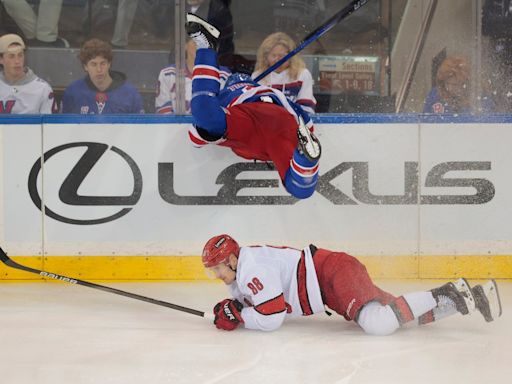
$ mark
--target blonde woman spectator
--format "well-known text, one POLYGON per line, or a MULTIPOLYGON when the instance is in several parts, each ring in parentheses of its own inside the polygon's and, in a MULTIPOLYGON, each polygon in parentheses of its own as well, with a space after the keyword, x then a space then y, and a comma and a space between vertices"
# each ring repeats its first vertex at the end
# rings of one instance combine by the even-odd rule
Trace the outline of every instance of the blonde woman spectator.
POLYGON ((35 75, 33 71, 25 65, 25 44, 21 37, 15 34, 7 34, 0 37, 0 114, 49 114, 57 112, 57 108, 51 86, 44 80, 35 75))
MULTIPOLYGON (((300 105, 307 113, 314 113, 316 105, 316 101, 313 94, 313 80, 311 74, 300 56, 296 55, 258 82, 263 85, 267 85, 280 90, 290 99, 300 105)), ((296 46, 295 42, 286 34, 281 32, 277 32, 266 37, 258 49, 255 70, 251 77, 255 78, 264 71, 293 50, 296 46)))

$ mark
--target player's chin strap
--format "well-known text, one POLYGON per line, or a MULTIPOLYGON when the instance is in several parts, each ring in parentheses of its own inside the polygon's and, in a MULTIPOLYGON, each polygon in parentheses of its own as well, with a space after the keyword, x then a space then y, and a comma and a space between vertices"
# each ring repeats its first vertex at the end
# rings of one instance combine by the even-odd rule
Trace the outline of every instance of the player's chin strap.
MULTIPOLYGON (((234 273, 235 271, 235 280, 236 278, 236 274, 237 270, 236 266, 235 268, 232 267, 230 262, 228 262, 227 265, 234 273)), ((237 259, 237 265, 238 263, 238 255, 237 255, 233 253, 233 254, 237 259)))

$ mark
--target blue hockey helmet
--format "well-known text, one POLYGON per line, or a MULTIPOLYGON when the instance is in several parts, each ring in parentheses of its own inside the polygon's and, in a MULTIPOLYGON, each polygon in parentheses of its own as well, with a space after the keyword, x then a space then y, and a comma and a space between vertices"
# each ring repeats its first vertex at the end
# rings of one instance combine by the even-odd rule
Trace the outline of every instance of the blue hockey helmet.
POLYGON ((243 83, 256 84, 249 74, 242 73, 232 73, 227 79, 224 86, 226 88, 234 84, 243 83))

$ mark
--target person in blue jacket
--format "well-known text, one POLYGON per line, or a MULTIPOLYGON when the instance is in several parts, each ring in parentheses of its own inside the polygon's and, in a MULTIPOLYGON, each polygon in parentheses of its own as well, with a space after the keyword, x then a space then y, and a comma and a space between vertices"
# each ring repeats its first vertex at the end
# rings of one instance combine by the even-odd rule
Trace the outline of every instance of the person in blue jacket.
POLYGON ((144 113, 142 99, 136 88, 127 81, 126 75, 120 72, 111 70, 113 56, 110 44, 99 39, 94 38, 85 42, 80 49, 79 58, 87 75, 83 78, 76 80, 67 87, 63 95, 61 113, 78 114, 129 114, 144 113))
POLYGON ((424 105, 423 113, 439 114, 480 113, 491 113, 495 111, 495 103, 490 93, 484 88, 480 96, 479 105, 473 105, 471 97, 471 88, 473 81, 471 81, 471 69, 468 60, 462 56, 447 56, 440 65, 437 71, 435 81, 435 85, 430 91, 426 98, 424 105))

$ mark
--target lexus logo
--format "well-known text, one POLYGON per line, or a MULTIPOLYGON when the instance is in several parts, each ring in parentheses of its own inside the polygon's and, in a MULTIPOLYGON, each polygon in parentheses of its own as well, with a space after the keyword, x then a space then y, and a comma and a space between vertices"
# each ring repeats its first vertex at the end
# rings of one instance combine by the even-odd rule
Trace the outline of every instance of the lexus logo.
MULTIPOLYGON (((69 217, 65 217, 57 213, 48 206, 44 206, 44 213, 54 219, 68 224, 85 225, 101 224, 115 220, 127 214, 139 200, 141 196, 143 183, 140 169, 130 156, 115 146, 110 147, 104 143, 86 142, 79 142, 61 145, 44 153, 43 160, 45 166, 54 155, 72 148, 85 147, 86 151, 74 166, 62 183, 59 190, 58 195, 61 202, 72 206, 124 206, 115 213, 101 217, 90 219, 80 219, 69 217), (130 194, 125 196, 89 196, 79 194, 78 190, 98 161, 105 155, 108 150, 118 156, 127 163, 133 176, 133 188, 130 194)), ((29 175, 28 186, 30 197, 35 205, 42 211, 42 200, 37 187, 37 182, 41 169, 42 160, 38 159, 32 167, 29 175)))
MULTIPOLYGON (((94 142, 78 142, 61 145, 50 150, 33 164, 28 181, 29 194, 33 202, 46 216, 67 224, 88 225, 108 223, 126 215, 140 199, 143 185, 141 172, 137 164, 128 154, 116 147, 94 142), (42 163, 46 166, 44 176, 45 206, 38 189, 42 163), (68 150, 53 160, 59 166, 53 167, 52 157, 68 150), (80 157, 76 156, 77 149, 85 152, 80 157), (107 195, 106 190, 113 187, 115 191, 107 195), (93 217, 83 218, 84 212, 93 217), (118 195, 126 190, 128 195, 118 195), (71 166, 65 168, 72 158, 71 166)), ((319 177, 316 193, 335 205, 481 205, 492 201, 496 193, 494 183, 487 178, 472 176, 472 172, 488 172, 492 169, 490 161, 456 161, 436 163, 427 168, 424 164, 425 180, 420 176, 420 162, 406 161, 403 165, 403 178, 390 178, 390 182, 399 184, 404 192, 397 194, 373 194, 369 162, 342 162, 330 167, 324 166, 324 171, 319 177), (352 176, 350 185, 341 185, 335 182, 337 178, 350 172, 352 176), (455 171, 463 174, 453 175, 455 171)), ((274 179, 239 176, 245 172, 268 171, 268 166, 263 163, 244 162, 231 164, 221 170, 214 182, 221 186, 215 195, 203 195, 200 188, 188 195, 179 194, 177 186, 184 182, 174 174, 175 163, 158 163, 157 187, 160 197, 165 203, 176 206, 251 205, 275 205, 282 206, 295 204, 298 200, 289 195, 276 195, 271 191, 280 186, 277 171, 274 179)))

